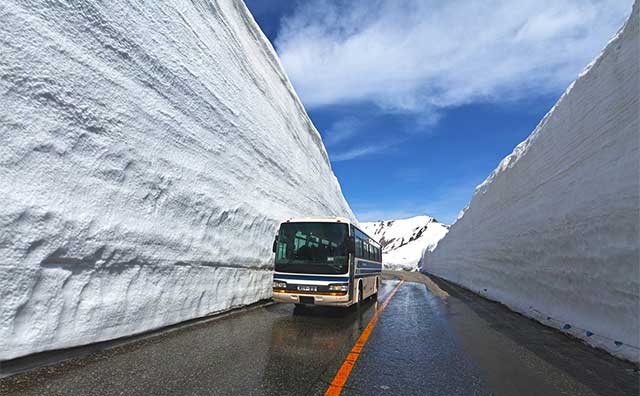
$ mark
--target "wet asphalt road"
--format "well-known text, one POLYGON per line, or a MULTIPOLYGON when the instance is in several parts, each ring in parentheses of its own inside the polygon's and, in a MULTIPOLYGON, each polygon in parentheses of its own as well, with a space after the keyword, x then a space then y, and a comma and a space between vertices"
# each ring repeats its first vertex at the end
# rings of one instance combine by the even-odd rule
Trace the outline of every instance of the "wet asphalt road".
MULTIPOLYGON (((639 395, 639 376, 634 366, 611 357, 461 289, 440 281, 414 276, 418 282, 404 282, 380 316, 342 391, 344 395, 639 395)), ((379 301, 367 301, 361 309, 341 309, 315 307, 299 310, 290 305, 276 304, 259 307, 210 322, 194 324, 173 332, 36 370, 0 381, 0 394, 39 395, 323 395, 360 333, 398 280, 386 280, 379 301)))

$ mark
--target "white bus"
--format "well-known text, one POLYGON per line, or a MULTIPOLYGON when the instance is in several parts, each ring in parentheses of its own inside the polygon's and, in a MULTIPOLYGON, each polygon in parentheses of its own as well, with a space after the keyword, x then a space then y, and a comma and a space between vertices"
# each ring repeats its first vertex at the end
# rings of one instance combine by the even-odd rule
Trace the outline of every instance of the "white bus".
POLYGON ((273 283, 273 297, 275 301, 293 303, 297 305, 314 304, 346 307, 370 297, 376 297, 381 283, 381 251, 380 244, 368 236, 346 218, 307 218, 289 219, 281 224, 273 244, 275 259, 273 283))

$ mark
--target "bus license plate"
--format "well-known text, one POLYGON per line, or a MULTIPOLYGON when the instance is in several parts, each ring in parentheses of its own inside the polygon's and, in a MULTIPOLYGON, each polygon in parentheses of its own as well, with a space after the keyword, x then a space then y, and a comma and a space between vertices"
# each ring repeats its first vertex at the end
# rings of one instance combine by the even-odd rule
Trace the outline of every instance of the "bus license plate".
POLYGON ((313 286, 299 285, 301 286, 297 286, 297 290, 300 291, 312 292, 316 292, 317 290, 317 286, 313 286))

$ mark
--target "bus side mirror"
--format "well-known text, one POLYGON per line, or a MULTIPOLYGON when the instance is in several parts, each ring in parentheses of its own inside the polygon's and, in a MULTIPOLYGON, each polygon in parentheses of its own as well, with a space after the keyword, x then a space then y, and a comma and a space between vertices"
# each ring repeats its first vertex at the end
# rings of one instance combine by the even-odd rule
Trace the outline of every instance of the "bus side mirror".
POLYGON ((273 242, 272 248, 272 252, 276 254, 277 246, 278 237, 277 234, 273 242))
POLYGON ((355 238, 350 236, 347 242, 347 254, 355 254, 355 238))

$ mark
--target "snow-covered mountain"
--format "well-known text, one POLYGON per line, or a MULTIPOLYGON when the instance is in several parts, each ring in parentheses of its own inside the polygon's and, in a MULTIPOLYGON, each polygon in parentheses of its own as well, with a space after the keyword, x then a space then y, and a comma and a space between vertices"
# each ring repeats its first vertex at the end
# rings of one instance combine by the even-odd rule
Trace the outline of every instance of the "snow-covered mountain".
POLYGON ((44 350, 68 347, 129 335, 271 297, 271 245, 278 222, 287 217, 306 215, 337 215, 354 218, 330 166, 324 146, 282 68, 275 52, 241 0, 147 1, 133 3, 126 0, 57 2, 28 2, 9 0, 2 2, 0 32, 0 286, 0 361, 44 350))
POLYGON ((630 19, 596 59, 580 75, 526 140, 517 146, 476 190, 469 205, 434 251, 425 254, 422 265, 424 270, 469 288, 551 326, 559 328, 622 357, 640 362, 640 322, 637 315, 640 302, 640 108, 640 49, 638 1, 636 1, 630 19))
POLYGON ((362 228, 367 234, 381 243, 383 250, 383 265, 388 268, 411 270, 418 270, 418 264, 425 250, 433 250, 440 239, 444 237, 448 230, 448 226, 437 222, 434 218, 427 216, 417 216, 412 218, 359 223, 362 228))

